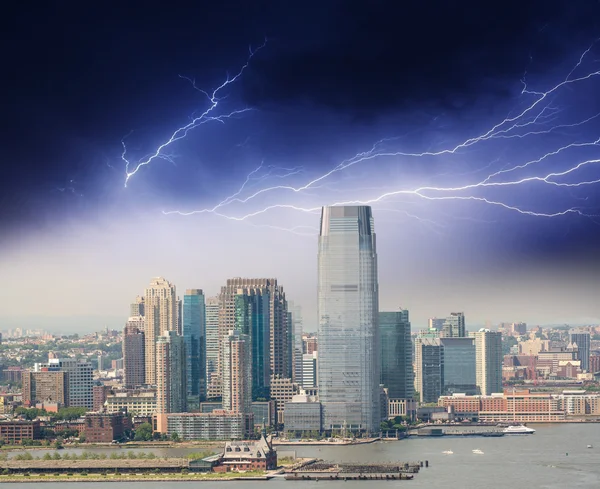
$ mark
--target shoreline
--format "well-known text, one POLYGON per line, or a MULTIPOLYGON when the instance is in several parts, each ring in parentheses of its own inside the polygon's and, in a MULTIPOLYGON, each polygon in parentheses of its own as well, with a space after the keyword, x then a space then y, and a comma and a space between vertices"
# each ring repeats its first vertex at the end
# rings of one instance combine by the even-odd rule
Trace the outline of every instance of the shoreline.
POLYGON ((200 475, 195 477, 187 475, 180 477, 159 476, 147 477, 140 475, 135 475, 131 476, 116 476, 112 477, 108 476, 40 476, 21 476, 17 477, 13 476, 0 476, 0 483, 33 483, 74 482, 208 482, 231 481, 266 481, 271 479, 275 476, 269 475, 262 476, 216 477, 208 477, 200 475))

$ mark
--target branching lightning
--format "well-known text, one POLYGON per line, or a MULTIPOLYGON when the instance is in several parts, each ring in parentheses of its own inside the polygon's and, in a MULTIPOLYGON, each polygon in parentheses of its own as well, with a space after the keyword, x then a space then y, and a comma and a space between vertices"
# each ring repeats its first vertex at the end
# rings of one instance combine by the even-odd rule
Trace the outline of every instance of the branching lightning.
MULTIPOLYGON (((471 201, 532 217, 555 218, 569 215, 596 217, 583 207, 568 207, 560 209, 531 209, 512 203, 510 192, 501 198, 497 194, 510 188, 512 192, 524 187, 528 189, 535 185, 569 189, 600 184, 600 178, 578 177, 585 170, 600 166, 600 158, 574 155, 574 151, 595 151, 600 145, 600 137, 590 138, 586 141, 577 140, 542 150, 538 156, 519 163, 506 164, 497 170, 498 158, 483 163, 472 171, 452 174, 454 177, 472 175, 484 172, 485 177, 460 185, 426 185, 409 188, 404 187, 385 191, 373 189, 373 182, 365 188, 356 190, 342 189, 350 198, 338 201, 309 199, 315 205, 305 205, 306 198, 310 196, 308 190, 336 188, 331 178, 359 164, 370 163, 374 165, 382 160, 394 163, 423 159, 423 164, 432 159, 444 157, 464 158, 474 147, 505 140, 507 144, 524 140, 552 136, 559 134, 569 136, 569 131, 586 126, 600 118, 600 113, 577 120, 561 121, 564 110, 557 102, 557 98, 568 89, 575 91, 582 84, 594 81, 600 76, 600 69, 582 73, 587 58, 597 41, 582 53, 566 77, 546 90, 533 90, 522 80, 521 107, 479 134, 442 149, 419 152, 390 149, 399 138, 380 139, 369 149, 344 160, 327 171, 308 179, 300 185, 284 182, 260 186, 274 178, 284 180, 304 172, 300 167, 286 168, 260 165, 249 174, 236 191, 213 206, 191 211, 172 210, 163 213, 187 216, 198 214, 212 214, 233 221, 247 221, 255 226, 251 219, 278 209, 318 214, 322 205, 361 205, 380 204, 395 196, 405 196, 424 201, 471 201), (259 207, 249 208, 259 196, 277 199, 259 207), (359 192, 363 195, 367 192, 376 192, 372 197, 353 198, 359 192), (562 169, 547 168, 552 164, 561 164, 562 169), (301 196, 305 202, 294 203, 293 199, 301 196), (526 170, 535 173, 519 177, 526 170)), ((216 111, 220 101, 219 92, 242 76, 256 50, 251 52, 248 60, 235 77, 229 78, 210 94, 197 88, 193 80, 188 81, 208 98, 209 106, 203 113, 175 131, 169 139, 148 156, 134 164, 126 158, 127 150, 123 142, 123 159, 126 164, 126 183, 141 167, 157 159, 173 160, 166 151, 171 144, 186 137, 191 130, 207 122, 224 120, 251 109, 240 109, 220 116, 216 111)), ((439 223, 402 211, 406 216, 434 226, 442 227, 439 223)), ((297 227, 289 229, 269 224, 265 226, 297 232, 297 227)))
POLYGON ((234 83, 240 78, 248 67, 253 56, 266 45, 266 41, 256 49, 249 48, 249 55, 246 62, 233 77, 227 76, 224 82, 211 92, 204 91, 197 87, 194 80, 180 75, 180 77, 190 81, 194 89, 205 95, 208 101, 208 107, 199 115, 194 115, 191 119, 189 123, 176 129, 167 140, 158 146, 152 153, 136 162, 131 162, 127 157, 127 148, 125 142, 126 136, 122 141, 123 150, 121 158, 125 163, 125 180, 124 184, 126 188, 130 179, 143 167, 158 159, 162 159, 174 163, 173 157, 165 152, 167 148, 176 142, 185 138, 189 132, 203 124, 210 122, 218 122, 225 123, 225 119, 230 119, 253 109, 247 107, 234 110, 224 113, 219 113, 218 108, 223 97, 220 96, 221 92, 234 83))

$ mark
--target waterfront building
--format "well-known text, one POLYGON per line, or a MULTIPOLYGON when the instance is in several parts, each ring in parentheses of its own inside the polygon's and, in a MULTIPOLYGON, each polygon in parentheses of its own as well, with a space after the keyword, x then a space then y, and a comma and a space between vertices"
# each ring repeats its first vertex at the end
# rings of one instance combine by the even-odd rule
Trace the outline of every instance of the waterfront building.
POLYGON ((412 360, 411 329, 408 310, 402 309, 400 311, 379 313, 381 377, 380 383, 387 389, 389 398, 412 398, 414 391, 414 376, 412 360))
POLYGON ((156 368, 157 368, 156 345, 158 337, 168 331, 177 331, 178 327, 178 316, 176 292, 175 286, 161 277, 153 278, 145 293, 145 369, 145 382, 150 385, 156 385, 157 381, 156 368))
POLYGON ((489 395, 493 393, 502 392, 502 363, 503 359, 502 350, 502 334, 499 332, 493 332, 488 329, 481 329, 471 335, 475 338, 476 360, 476 383, 479 390, 482 395, 489 395))
POLYGON ((41 425, 39 421, 6 421, 2 420, 0 423, 0 443, 8 445, 14 445, 21 444, 26 440, 30 441, 40 439, 41 437, 41 425))
POLYGON ((582 370, 589 371, 590 344, 590 334, 588 331, 578 330, 569 330, 569 343, 577 345, 578 354, 577 357, 581 362, 581 366, 582 370))
POLYGON ((232 329, 227 336, 223 338, 222 355, 222 381, 223 385, 222 394, 223 409, 230 412, 247 414, 251 413, 252 393, 252 362, 250 337, 232 329))
POLYGON ((183 440, 242 440, 253 433, 252 414, 234 413, 223 410, 206 413, 171 413, 155 415, 153 421, 155 432, 163 433, 170 437, 175 433, 183 440))
POLYGON ((313 433, 320 433, 322 430, 322 406, 315 396, 310 396, 302 391, 298 394, 292 396, 291 400, 285 402, 284 407, 284 417, 285 421, 284 430, 289 436, 300 437, 304 437, 313 433))
POLYGON ((263 435, 259 441, 230 441, 225 444, 225 448, 222 456, 218 464, 212 469, 216 472, 243 471, 262 471, 273 470, 277 468, 277 453, 273 448, 271 444, 263 435))
POLYGON ((124 384, 131 387, 140 386, 145 384, 145 348, 144 319, 141 315, 134 317, 130 317, 124 329, 122 344, 123 360, 124 380, 124 384))
POLYGON ((197 410, 201 401, 205 400, 206 394, 206 334, 205 311, 205 300, 204 295, 201 289, 187 289, 183 299, 183 310, 182 329, 185 348, 187 382, 187 405, 189 410, 197 410))
POLYGON ((179 336, 175 330, 165 332, 157 338, 156 347, 156 357, 157 363, 156 367, 157 385, 157 413, 178 413, 187 411, 187 382, 185 345, 183 337, 179 336))
POLYGON ((439 340, 443 349, 444 369, 444 379, 442 393, 446 395, 456 392, 472 395, 477 394, 476 369, 476 351, 474 338, 470 337, 443 337, 439 340))
POLYGON ((428 335, 420 335, 415 340, 415 381, 414 388, 418 392, 420 403, 426 403, 436 402, 441 394, 444 383, 444 351, 439 338, 428 335))
POLYGON ((566 419, 566 413, 560 406, 558 396, 545 393, 532 394, 529 390, 509 391, 487 395, 467 396, 463 394, 456 394, 440 397, 438 405, 445 408, 452 407, 456 417, 466 419, 477 419, 483 422, 510 422, 517 423, 562 421, 566 419))
POLYGON ((445 320, 441 331, 440 336, 445 337, 466 337, 465 317, 463 312, 452 312, 445 320))
POLYGON ((129 427, 127 416, 121 413, 89 413, 85 415, 83 432, 87 443, 110 443, 114 441, 121 441, 125 435, 125 430, 129 427))
POLYGON ((318 253, 318 327, 319 349, 318 377, 319 395, 323 408, 323 429, 327 431, 340 430, 360 431, 371 433, 378 431, 380 423, 380 380, 378 316, 378 284, 376 242, 373 216, 370 206, 331 206, 322 208, 318 253))
POLYGON ((418 404, 416 400, 412 399, 398 399, 388 398, 387 419, 393 419, 398 416, 409 418, 410 420, 414 420, 416 417, 417 408, 418 404))

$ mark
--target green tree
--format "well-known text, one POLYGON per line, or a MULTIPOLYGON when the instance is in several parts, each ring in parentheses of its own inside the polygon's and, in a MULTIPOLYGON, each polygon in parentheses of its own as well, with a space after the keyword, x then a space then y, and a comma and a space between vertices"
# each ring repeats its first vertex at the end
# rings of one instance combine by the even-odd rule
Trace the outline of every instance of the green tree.
POLYGON ((180 440, 180 438, 177 432, 173 432, 170 438, 171 438, 171 441, 175 442, 179 442, 180 440))
POLYGON ((153 439, 153 434, 152 425, 149 423, 143 423, 136 428, 134 437, 134 441, 149 441, 153 439))

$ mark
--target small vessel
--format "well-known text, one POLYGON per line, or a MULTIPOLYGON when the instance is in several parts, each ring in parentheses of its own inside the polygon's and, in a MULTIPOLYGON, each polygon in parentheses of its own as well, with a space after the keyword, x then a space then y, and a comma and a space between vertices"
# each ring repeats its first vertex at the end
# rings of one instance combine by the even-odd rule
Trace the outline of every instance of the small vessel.
POLYGON ((534 434, 535 430, 531 428, 529 428, 523 425, 519 425, 521 426, 510 426, 504 429, 503 432, 505 434, 534 434))
POLYGON ((590 444, 587 445, 588 450, 589 448, 593 448, 594 447, 590 444))
POLYGON ((479 449, 475 449, 471 451, 475 454, 483 454, 485 453, 481 450, 479 449))
POLYGON ((445 450, 447 451, 443 451, 442 453, 448 455, 454 454, 453 453, 453 451, 449 450, 445 450))

